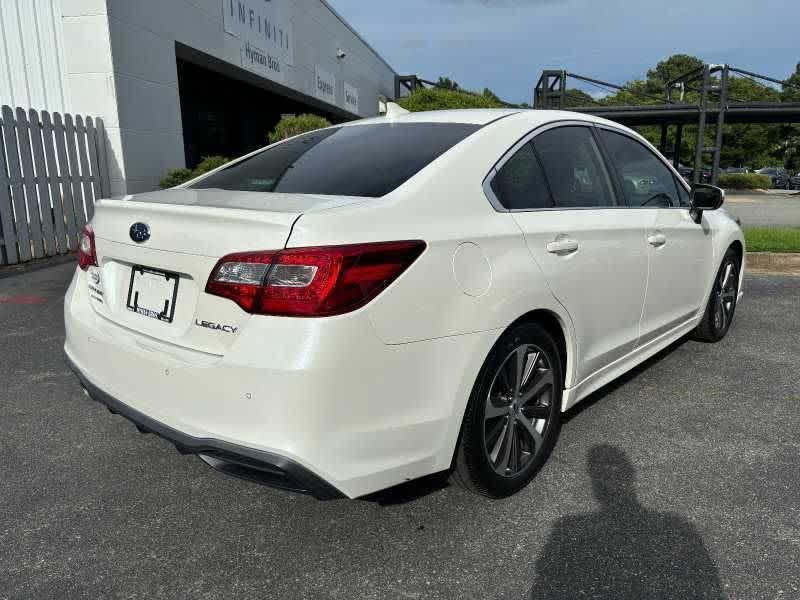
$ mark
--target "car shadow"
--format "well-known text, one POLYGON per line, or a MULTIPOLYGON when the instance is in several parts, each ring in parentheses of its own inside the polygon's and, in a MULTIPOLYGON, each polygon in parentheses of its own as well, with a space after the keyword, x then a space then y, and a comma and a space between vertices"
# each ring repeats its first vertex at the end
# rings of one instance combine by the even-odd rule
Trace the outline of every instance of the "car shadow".
POLYGON ((638 502, 635 485, 635 469, 623 451, 611 445, 598 445, 589 449, 587 463, 593 494, 600 507, 598 511, 564 516, 556 522, 535 565, 536 576, 529 593, 530 600, 590 598, 598 600, 653 600, 722 599, 726 597, 715 565, 694 525, 678 514, 651 510, 638 502))
POLYGON ((400 484, 359 498, 362 501, 375 503, 381 506, 393 506, 407 504, 418 500, 424 497, 441 491, 450 486, 449 479, 449 471, 442 471, 400 484))

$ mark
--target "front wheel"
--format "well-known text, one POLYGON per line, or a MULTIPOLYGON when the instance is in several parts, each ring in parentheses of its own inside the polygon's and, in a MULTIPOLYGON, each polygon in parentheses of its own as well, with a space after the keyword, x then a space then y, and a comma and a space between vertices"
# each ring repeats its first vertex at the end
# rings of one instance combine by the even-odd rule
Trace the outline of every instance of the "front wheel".
POLYGON ((728 248, 714 282, 709 300, 703 318, 694 332, 695 337, 703 341, 716 342, 724 338, 732 322, 738 297, 740 266, 740 260, 734 249, 728 248))
POLYGON ((529 483, 550 454, 559 434, 562 387, 561 363, 557 346, 551 335, 535 322, 516 325, 503 335, 489 354, 474 386, 466 411, 454 463, 453 479, 468 490, 491 497, 505 497, 517 492, 529 483))

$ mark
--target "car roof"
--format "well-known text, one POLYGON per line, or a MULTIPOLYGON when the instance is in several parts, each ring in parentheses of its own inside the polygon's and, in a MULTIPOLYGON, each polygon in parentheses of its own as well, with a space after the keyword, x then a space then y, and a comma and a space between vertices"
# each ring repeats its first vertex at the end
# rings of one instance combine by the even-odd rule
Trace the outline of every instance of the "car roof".
POLYGON ((452 123, 484 125, 503 117, 518 113, 521 109, 457 109, 455 110, 441 110, 404 113, 390 117, 382 116, 358 120, 343 124, 345 126, 354 126, 367 124, 393 122, 398 123, 452 123))
POLYGON ((587 122, 606 124, 617 128, 629 130, 619 124, 594 115, 569 111, 507 108, 498 109, 459 109, 413 112, 396 115, 390 117, 382 116, 358 120, 343 124, 341 126, 353 126, 391 122, 396 123, 449 123, 472 124, 483 126, 508 116, 515 115, 525 121, 526 125, 534 127, 555 121, 576 120, 587 122))

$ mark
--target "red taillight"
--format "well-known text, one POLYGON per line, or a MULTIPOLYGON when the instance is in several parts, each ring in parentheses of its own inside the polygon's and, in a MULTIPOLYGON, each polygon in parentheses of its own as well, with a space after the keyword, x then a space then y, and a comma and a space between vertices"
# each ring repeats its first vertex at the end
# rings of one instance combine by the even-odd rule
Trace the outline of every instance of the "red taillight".
POLYGON ((207 293, 231 299, 247 311, 256 314, 311 317, 336 315, 354 310, 368 303, 390 284, 416 260, 425 248, 425 243, 420 241, 389 242, 290 249, 275 251, 239 253, 225 256, 215 266, 206 285, 207 293))
POLYGON ((98 266, 96 253, 94 232, 90 224, 86 224, 81 231, 79 238, 78 251, 79 265, 82 270, 87 270, 89 266, 98 266))

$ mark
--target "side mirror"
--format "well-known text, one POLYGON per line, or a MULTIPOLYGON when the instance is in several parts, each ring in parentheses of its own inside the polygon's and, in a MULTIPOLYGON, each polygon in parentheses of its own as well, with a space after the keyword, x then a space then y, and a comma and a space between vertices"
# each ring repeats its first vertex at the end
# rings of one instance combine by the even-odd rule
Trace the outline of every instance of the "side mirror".
POLYGON ((725 198, 725 192, 720 188, 706 184, 695 184, 692 186, 691 199, 691 208, 690 213, 693 219, 696 223, 700 223, 703 211, 708 210, 715 210, 721 207, 725 198))

